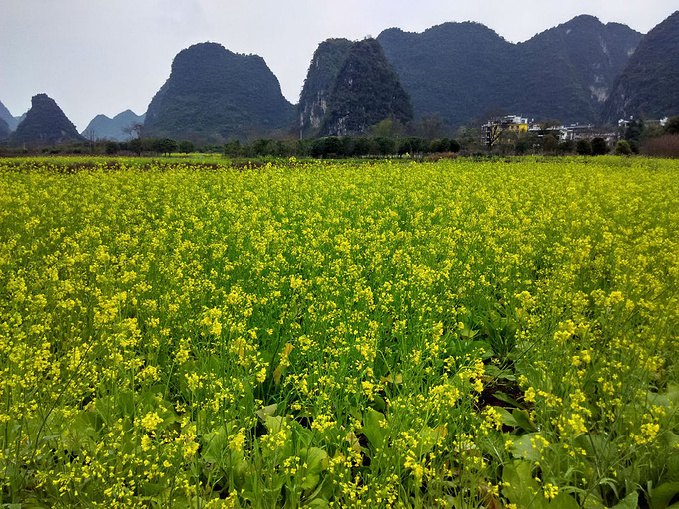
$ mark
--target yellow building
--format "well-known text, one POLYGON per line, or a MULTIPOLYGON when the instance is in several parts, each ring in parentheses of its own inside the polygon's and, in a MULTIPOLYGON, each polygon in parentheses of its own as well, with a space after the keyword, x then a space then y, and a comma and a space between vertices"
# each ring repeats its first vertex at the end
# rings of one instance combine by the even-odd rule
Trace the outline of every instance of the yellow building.
POLYGON ((482 140, 486 147, 490 147, 496 144, 500 138, 503 132, 519 133, 528 131, 528 119, 519 116, 509 115, 492 119, 482 126, 483 140, 482 140))

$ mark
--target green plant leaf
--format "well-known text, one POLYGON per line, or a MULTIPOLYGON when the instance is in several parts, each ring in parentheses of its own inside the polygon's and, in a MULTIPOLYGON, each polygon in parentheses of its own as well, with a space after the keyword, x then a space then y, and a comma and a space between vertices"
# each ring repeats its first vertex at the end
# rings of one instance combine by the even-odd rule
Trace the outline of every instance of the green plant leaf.
POLYGON ((549 509, 579 509, 579 505, 577 501, 571 496, 567 493, 562 492, 557 495, 549 504, 549 509))
POLYGON ((505 484, 502 490, 502 494, 512 503, 516 504, 518 508, 543 509, 548 509, 548 501, 544 498, 542 490, 532 475, 532 463, 520 460, 516 460, 503 468, 503 481, 505 484))
POLYGON ((364 425, 361 431, 367 438, 373 449, 381 448, 383 444, 385 435, 385 428, 381 425, 385 420, 384 415, 372 409, 368 408, 364 415, 364 425))
POLYGON ((278 404, 274 404, 263 407, 255 412, 257 416, 261 418, 264 422, 266 420, 266 416, 273 416, 275 412, 277 409, 278 404))
POLYGON ((509 411, 504 408, 500 407, 493 407, 498 411, 500 415, 502 420, 502 424, 507 426, 514 427, 518 427, 519 425, 517 421, 509 411))
POLYGON ((512 411, 512 415, 516 421, 518 426, 527 431, 530 432, 536 431, 536 427, 532 422, 527 411, 520 409, 515 409, 512 411))
POLYGON ((636 509, 638 506, 638 500, 639 496, 638 492, 634 492, 627 495, 624 499, 610 509, 636 509))
POLYGON ((668 483, 664 483, 651 490, 650 495, 650 509, 666 509, 675 496, 679 495, 679 482, 670 482, 668 483))
POLYGON ((497 399, 501 401, 509 404, 515 407, 521 407, 521 404, 517 401, 505 393, 501 391, 493 392, 493 396, 497 399))
POLYGON ((541 455, 539 450, 533 447, 533 443, 531 441, 536 435, 536 433, 530 433, 519 437, 513 441, 513 446, 511 450, 512 455, 517 459, 524 459, 530 461, 539 461, 541 455))
POLYGON ((320 479, 320 473, 327 468, 327 452, 317 447, 312 447, 302 452, 301 456, 301 462, 307 464, 306 472, 301 486, 306 490, 314 488, 318 483, 320 479))

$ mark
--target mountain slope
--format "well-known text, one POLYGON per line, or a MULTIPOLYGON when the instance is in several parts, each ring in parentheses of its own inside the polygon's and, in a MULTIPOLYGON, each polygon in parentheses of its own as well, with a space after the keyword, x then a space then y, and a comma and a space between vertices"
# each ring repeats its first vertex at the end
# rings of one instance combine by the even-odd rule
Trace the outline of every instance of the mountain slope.
POLYGON ((0 101, 0 119, 4 120, 10 130, 14 130, 19 123, 15 117, 11 115, 8 109, 0 101))
POLYGON ((78 133, 75 127, 56 103, 56 102, 45 94, 39 94, 32 97, 32 105, 24 119, 17 127, 10 137, 10 144, 26 144, 35 145, 58 144, 71 141, 85 141, 83 137, 78 133))
POLYGON ((294 121, 294 107, 282 95, 278 81, 261 57, 254 55, 244 55, 236 54, 215 43, 200 43, 180 52, 173 61, 171 75, 150 103, 146 115, 144 130, 146 137, 169 137, 200 142, 224 142, 231 138, 248 138, 265 136, 275 130, 289 127, 294 121))
POLYGON ((567 122, 597 122, 604 101, 607 99, 615 79, 640 41, 642 35, 623 25, 613 23, 603 24, 594 16, 578 16, 568 22, 548 30, 517 46, 519 59, 516 64, 521 75, 525 76, 510 103, 515 108, 529 116, 541 119, 555 118, 567 122))
POLYGON ((393 118, 404 123, 413 118, 413 108, 409 97, 401 85, 398 76, 388 61, 378 41, 374 39, 366 39, 355 43, 351 46, 339 72, 329 98, 328 108, 320 130, 323 135, 355 135, 364 132, 371 126, 387 118, 393 118))
POLYGON ((124 131, 136 124, 144 124, 144 115, 140 116, 128 109, 111 118, 105 115, 98 115, 89 123, 87 127, 81 134, 88 139, 105 139, 113 141, 126 141, 131 138, 131 134, 124 131))
POLYGON ((605 121, 613 122, 621 118, 635 117, 656 119, 679 114, 679 11, 677 11, 650 31, 643 39, 616 81, 609 98, 603 110, 602 117, 605 121))
POLYGON ((338 74, 349 50, 353 43, 346 39, 329 39, 320 44, 314 53, 305 79, 298 106, 298 112, 301 132, 305 136, 313 135, 320 127, 327 109, 328 101, 338 74))
POLYGON ((11 131, 7 123, 4 119, 0 117, 0 141, 4 140, 10 137, 11 131))
POLYGON ((515 47, 488 28, 478 23, 446 23, 428 29, 420 34, 410 33, 394 28, 383 31, 378 37, 386 55, 399 75, 404 88, 410 95, 417 116, 439 114, 450 124, 457 125, 477 116, 485 110, 503 106, 506 86, 512 86, 512 78, 508 80, 506 60, 514 60, 515 47))
POLYGON ((605 25, 592 16, 578 16, 568 22, 548 30, 523 43, 511 44, 486 27, 477 23, 446 23, 418 33, 409 33, 396 29, 384 30, 378 38, 387 56, 400 76, 405 89, 410 93, 417 116, 439 114, 451 125, 465 124, 487 111, 501 109, 540 120, 554 118, 567 122, 592 122, 597 121, 602 102, 608 95, 614 79, 640 40, 642 35, 623 25, 611 23, 605 25))

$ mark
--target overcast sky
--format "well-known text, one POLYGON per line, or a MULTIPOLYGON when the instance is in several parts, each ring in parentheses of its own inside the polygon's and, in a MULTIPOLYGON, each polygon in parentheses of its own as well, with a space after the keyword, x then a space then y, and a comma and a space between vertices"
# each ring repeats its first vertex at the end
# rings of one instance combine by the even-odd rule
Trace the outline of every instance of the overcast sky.
POLYGON ((83 130, 95 115, 102 113, 111 117, 128 108, 139 114, 144 113, 153 96, 168 77, 173 57, 181 50, 195 43, 209 41, 220 43, 233 52, 261 55, 279 80, 286 99, 296 103, 313 53, 319 43, 327 38, 340 37, 357 40, 369 35, 376 37, 382 30, 391 27, 420 32, 429 27, 449 21, 476 21, 486 25, 511 42, 519 42, 581 14, 591 14, 606 22, 620 22, 644 34, 679 8, 679 0, 573 0, 558 2, 542 0, 463 0, 135 0, 0 0, 0 100, 16 117, 28 110, 32 95, 45 92, 54 99, 79 129, 83 130))

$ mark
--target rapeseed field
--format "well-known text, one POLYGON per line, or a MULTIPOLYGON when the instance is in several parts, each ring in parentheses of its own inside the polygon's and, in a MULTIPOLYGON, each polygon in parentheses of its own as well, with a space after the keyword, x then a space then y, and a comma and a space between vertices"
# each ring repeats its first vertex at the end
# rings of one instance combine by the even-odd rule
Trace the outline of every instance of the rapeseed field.
POLYGON ((41 159, 0 160, 0 503, 5 507, 323 507, 531 508, 538 509, 672 507, 679 499, 679 293, 679 164, 675 161, 603 157, 483 161, 395 162, 289 162, 256 168, 178 163, 41 159))

